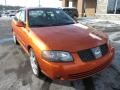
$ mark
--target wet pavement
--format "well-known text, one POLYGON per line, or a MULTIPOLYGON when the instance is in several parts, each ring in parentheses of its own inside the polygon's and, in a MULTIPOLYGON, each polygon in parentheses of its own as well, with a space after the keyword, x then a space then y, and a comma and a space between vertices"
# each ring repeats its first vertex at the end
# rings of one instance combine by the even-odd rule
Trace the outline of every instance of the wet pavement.
MULTIPOLYGON (((38 79, 36 76, 34 76, 31 70, 29 59, 25 52, 23 50, 18 44, 18 46, 14 45, 12 37, 10 22, 10 19, 8 18, 0 18, 0 90, 120 90, 120 54, 119 33, 119 25, 117 24, 114 25, 114 31, 111 30, 111 32, 107 30, 109 30, 111 25, 108 26, 110 27, 101 27, 102 25, 100 26, 101 23, 99 21, 98 25, 93 23, 91 24, 90 24, 87 22, 87 25, 92 25, 90 26, 94 25, 94 27, 98 29, 102 28, 103 31, 108 34, 112 41, 114 48, 115 46, 116 52, 114 53, 116 53, 115 57, 111 65, 101 72, 89 78, 83 80, 67 81, 59 81, 57 80, 53 81, 48 78, 42 74, 41 75, 38 79), (119 35, 115 35, 115 33, 117 34, 119 35), (99 28, 98 27, 99 25, 99 28), (116 38, 118 39, 115 39, 116 38)), ((86 23, 81 22, 84 24, 86 24, 86 23)), ((109 24, 111 24, 110 22, 109 24)), ((104 23, 105 25, 105 22, 104 23)), ((113 23, 112 24, 113 26, 113 23)))

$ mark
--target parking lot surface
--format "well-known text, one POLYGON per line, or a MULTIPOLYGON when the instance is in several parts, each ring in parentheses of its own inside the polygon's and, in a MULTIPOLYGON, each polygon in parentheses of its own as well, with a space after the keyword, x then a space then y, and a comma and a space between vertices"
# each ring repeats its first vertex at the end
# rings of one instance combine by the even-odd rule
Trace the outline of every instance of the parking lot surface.
POLYGON ((120 90, 120 41, 119 43, 120 38, 119 31, 120 33, 120 28, 119 24, 104 22, 105 26, 101 25, 103 22, 94 23, 94 21, 92 24, 84 21, 80 21, 84 24, 93 26, 98 29, 100 30, 101 29, 102 30, 109 35, 109 37, 111 40, 112 44, 115 48, 115 57, 111 65, 104 70, 89 78, 83 80, 67 81, 61 81, 57 80, 53 81, 41 74, 41 75, 38 79, 37 77, 33 75, 30 65, 29 60, 29 58, 25 53, 22 48, 18 45, 19 46, 14 45, 12 36, 10 23, 11 19, 6 17, 2 18, 0 18, 0 90, 120 90), (111 24, 115 27, 110 27, 112 25, 109 24, 111 24), (106 27, 106 25, 110 26, 108 27, 106 27))

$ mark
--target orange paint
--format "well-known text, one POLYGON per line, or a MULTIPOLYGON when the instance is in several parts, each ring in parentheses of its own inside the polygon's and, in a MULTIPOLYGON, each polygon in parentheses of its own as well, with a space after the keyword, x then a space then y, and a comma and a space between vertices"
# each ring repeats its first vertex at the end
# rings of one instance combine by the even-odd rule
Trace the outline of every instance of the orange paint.
MULTIPOLYGON (((42 72, 47 76, 52 79, 69 80, 79 79, 87 77, 92 75, 102 70, 111 63, 112 58, 113 60, 114 52, 114 48, 110 45, 108 44, 108 40, 107 36, 103 33, 101 32, 88 27, 80 24, 75 24, 59 26, 43 27, 29 27, 28 23, 27 12, 26 15, 26 23, 25 27, 22 27, 22 25, 16 25, 17 21, 15 20, 12 21, 12 30, 14 31, 18 41, 19 41, 21 45, 28 54, 29 54, 29 47, 31 47, 34 51, 38 62, 42 72), (44 60, 41 56, 41 52, 44 50, 58 50, 67 51, 71 54, 73 58, 73 62, 50 62, 46 60, 44 60), (108 50, 106 54, 101 57, 94 60, 87 61, 83 61, 78 54, 78 51, 87 50, 85 49, 90 49, 101 46, 101 45, 106 44, 108 48, 108 50)), ((28 9, 25 9, 26 13, 28 9)))

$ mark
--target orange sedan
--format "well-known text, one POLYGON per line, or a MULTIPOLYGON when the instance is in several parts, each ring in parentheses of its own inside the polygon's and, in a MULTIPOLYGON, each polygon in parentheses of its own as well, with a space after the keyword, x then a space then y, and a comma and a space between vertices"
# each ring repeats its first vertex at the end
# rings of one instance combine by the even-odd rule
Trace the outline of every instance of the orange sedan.
POLYGON ((47 76, 52 79, 67 80, 72 80, 85 78, 90 76, 102 70, 108 66, 111 62, 113 58, 114 54, 114 49, 111 45, 109 41, 107 36, 103 33, 94 29, 75 22, 71 17, 66 14, 61 10, 56 8, 29 8, 25 9, 22 9, 17 13, 15 17, 12 21, 12 28, 14 43, 17 44, 19 43, 25 51, 29 56, 30 58, 30 62, 33 73, 37 76, 39 76, 41 72, 45 74, 47 76))

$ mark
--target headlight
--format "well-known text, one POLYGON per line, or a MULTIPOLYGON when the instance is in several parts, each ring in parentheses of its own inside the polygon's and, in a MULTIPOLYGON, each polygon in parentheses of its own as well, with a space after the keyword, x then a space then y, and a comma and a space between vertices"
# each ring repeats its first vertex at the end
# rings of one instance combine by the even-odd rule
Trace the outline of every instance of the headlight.
POLYGON ((61 62, 66 62, 73 61, 73 59, 69 52, 59 51, 42 51, 41 56, 42 54, 42 58, 49 61, 58 62, 63 61, 61 62))

